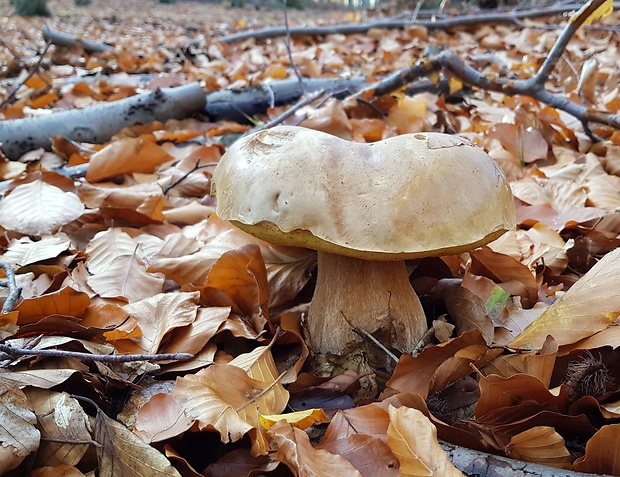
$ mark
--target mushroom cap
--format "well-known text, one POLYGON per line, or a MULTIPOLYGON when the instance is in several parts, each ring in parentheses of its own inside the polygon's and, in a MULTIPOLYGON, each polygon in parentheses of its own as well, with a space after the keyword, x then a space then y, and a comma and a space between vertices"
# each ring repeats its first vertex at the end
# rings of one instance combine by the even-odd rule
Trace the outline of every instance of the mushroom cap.
POLYGON ((502 170, 486 153, 469 142, 458 137, 439 133, 416 133, 403 135, 368 144, 347 141, 325 133, 300 127, 280 126, 249 135, 235 142, 221 159, 213 175, 212 192, 217 198, 217 215, 253 235, 276 244, 297 246, 370 260, 399 260, 460 253, 488 243, 516 225, 513 195, 502 170))

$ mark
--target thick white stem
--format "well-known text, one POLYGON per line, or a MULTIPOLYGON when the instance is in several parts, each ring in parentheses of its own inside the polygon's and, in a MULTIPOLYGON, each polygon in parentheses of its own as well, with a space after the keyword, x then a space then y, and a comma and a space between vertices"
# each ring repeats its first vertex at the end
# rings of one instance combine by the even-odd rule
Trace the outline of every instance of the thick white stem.
POLYGON ((313 351, 320 354, 345 354, 360 346, 360 342, 367 341, 352 329, 356 327, 370 333, 388 348, 395 348, 404 352, 412 351, 427 329, 426 320, 420 301, 409 282, 404 261, 367 261, 319 251, 317 284, 310 308, 307 326, 313 351))

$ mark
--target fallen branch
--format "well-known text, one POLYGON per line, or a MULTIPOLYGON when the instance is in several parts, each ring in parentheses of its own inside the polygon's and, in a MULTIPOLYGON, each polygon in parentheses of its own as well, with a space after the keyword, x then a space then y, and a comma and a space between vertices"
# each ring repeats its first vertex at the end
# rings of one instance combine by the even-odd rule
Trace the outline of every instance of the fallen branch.
POLYGON ((9 159, 17 159, 26 152, 41 147, 49 150, 51 146, 50 137, 62 136, 70 140, 103 144, 122 128, 138 123, 147 124, 156 120, 164 122, 169 119, 182 119, 199 112, 206 114, 212 121, 226 119, 248 124, 248 117, 265 114, 269 108, 289 104, 301 98, 305 93, 320 90, 330 90, 335 97, 342 98, 355 92, 367 83, 365 78, 344 79, 336 78, 322 79, 306 79, 301 83, 296 80, 285 80, 267 85, 249 87, 241 91, 221 90, 206 94, 197 83, 175 88, 165 88, 110 103, 97 105, 78 110, 55 112, 48 115, 0 122, 0 148, 9 159))
POLYGON ((53 357, 74 358, 79 360, 115 363, 121 363, 139 361, 186 361, 194 358, 194 355, 187 353, 155 354, 127 354, 97 355, 89 353, 67 351, 61 350, 49 350, 43 349, 39 350, 22 348, 15 348, 9 345, 4 344, 0 344, 0 351, 12 357, 19 356, 40 356, 53 357))
POLYGON ((500 92, 508 96, 523 95, 531 97, 543 103, 568 113, 580 120, 586 133, 595 141, 600 140, 591 133, 589 126, 590 122, 600 123, 616 128, 620 128, 620 115, 593 110, 551 93, 545 89, 545 83, 561 57, 568 43, 577 30, 605 0, 592 0, 579 14, 572 17, 558 38, 544 62, 534 76, 525 80, 515 80, 500 76, 493 78, 484 74, 470 66, 454 52, 446 50, 434 56, 423 58, 410 67, 401 70, 367 89, 372 90, 375 97, 385 95, 401 89, 413 81, 444 69, 448 71, 468 85, 485 90, 500 92))
POLYGON ((78 46, 83 48, 86 53, 92 53, 109 51, 114 49, 112 46, 105 44, 78 38, 72 35, 55 30, 47 25, 45 25, 42 29, 43 36, 46 42, 59 46, 70 48, 78 46))
MULTIPOLYGON (((421 26, 431 29, 445 29, 457 27, 476 25, 484 23, 513 23, 517 20, 525 18, 532 18, 555 15, 580 9, 582 4, 571 3, 555 5, 544 8, 503 12, 490 12, 461 15, 450 17, 412 21, 395 18, 381 19, 368 22, 313 26, 290 27, 290 36, 299 36, 303 35, 320 36, 334 34, 342 34, 347 35, 365 33, 372 29, 402 29, 414 26, 421 26)), ((249 30, 222 36, 218 40, 229 43, 250 39, 255 39, 259 40, 283 36, 287 34, 287 28, 280 26, 275 26, 253 30, 249 30)), ((614 4, 615 9, 618 4, 614 4)))
POLYGON ((51 147, 50 137, 63 136, 76 141, 102 143, 108 140, 121 129, 138 123, 147 124, 156 120, 181 119, 187 117, 203 108, 206 102, 205 93, 197 82, 176 88, 165 88, 113 102, 94 106, 85 109, 56 112, 48 115, 0 122, 0 148, 9 159, 16 159, 26 152, 42 147, 47 149, 51 147))
POLYGON ((524 477, 605 477, 601 474, 582 473, 526 462, 473 450, 452 444, 441 440, 440 444, 454 466, 460 470, 466 475, 471 475, 505 477, 517 476, 524 477))
POLYGON ((1 313, 8 313, 12 311, 15 305, 21 294, 22 289, 18 287, 16 283, 15 274, 13 268, 9 263, 5 262, 0 262, 0 268, 4 269, 6 280, 0 282, 0 286, 6 287, 9 289, 9 293, 2 307, 1 313))

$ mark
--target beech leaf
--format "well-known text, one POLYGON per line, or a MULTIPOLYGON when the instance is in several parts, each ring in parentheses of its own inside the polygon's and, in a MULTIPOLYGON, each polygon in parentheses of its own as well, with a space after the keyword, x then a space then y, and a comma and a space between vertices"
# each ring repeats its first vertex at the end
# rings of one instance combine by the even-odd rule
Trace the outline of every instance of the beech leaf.
POLYGON ((571 344, 579 340, 593 335, 609 326, 620 314, 620 295, 617 291, 617 285, 620 280, 620 248, 607 254, 582 277, 556 302, 544 311, 539 317, 511 342, 507 346, 511 348, 534 350, 540 349, 549 334, 555 339, 559 346, 571 344))
POLYGON ((397 408, 390 406, 388 410, 390 417, 390 422, 387 432, 387 443, 390 448, 400 463, 400 476, 405 477, 411 476, 446 477, 455 477, 463 475, 450 461, 438 442, 436 428, 424 414, 416 409, 401 407, 397 408))
POLYGON ((59 188, 40 180, 36 180, 16 187, 9 195, 0 202, 0 225, 6 229, 29 235, 41 235, 53 233, 62 226, 80 217, 84 211, 84 206, 78 197, 73 192, 66 192, 59 188))

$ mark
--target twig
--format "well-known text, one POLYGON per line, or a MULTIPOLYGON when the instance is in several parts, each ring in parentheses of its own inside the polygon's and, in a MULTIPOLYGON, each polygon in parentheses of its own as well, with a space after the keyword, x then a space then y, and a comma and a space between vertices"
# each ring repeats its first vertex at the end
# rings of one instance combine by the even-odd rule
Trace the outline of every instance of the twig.
POLYGON ((15 348, 9 345, 0 343, 0 351, 12 356, 32 356, 67 357, 87 361, 91 361, 117 363, 121 363, 137 361, 165 361, 169 360, 180 361, 186 361, 194 358, 194 355, 187 353, 155 354, 135 354, 113 355, 95 355, 90 353, 76 352, 61 350, 39 350, 20 348, 15 348))
POLYGON ((380 349, 396 363, 398 363, 399 359, 397 356, 388 349, 378 340, 370 333, 354 325, 350 322, 341 310, 341 314, 343 318, 349 325, 353 331, 359 335, 368 339, 377 347, 380 349))
POLYGON ((19 89, 36 73, 37 73, 48 50, 51 45, 52 44, 48 41, 45 46, 39 57, 38 61, 32 68, 27 76, 18 84, 14 86, 12 91, 0 104, 0 109, 4 108, 8 104, 12 103, 19 89))
POLYGON ((286 31, 285 42, 290 64, 302 88, 304 87, 303 79, 298 70, 295 63, 292 55, 291 42, 291 37, 288 19, 288 7, 287 9, 288 1, 286 0, 282 0, 283 4, 284 19, 286 31))
POLYGON ((195 166, 174 182, 163 189, 163 195, 167 194, 170 190, 177 186, 186 179, 194 172, 200 169, 217 166, 218 162, 209 163, 200 165, 200 160, 198 160, 195 166))
POLYGON ((76 445, 93 445, 94 447, 103 448, 103 446, 97 442, 92 440, 73 440, 54 438, 44 437, 40 437, 41 441, 56 443, 76 445))
POLYGON ((9 293, 2 307, 1 313, 8 313, 12 311, 15 305, 21 294, 22 289, 17 286, 13 267, 7 262, 0 262, 0 267, 5 271, 6 280, 2 282, 2 286, 8 287, 9 293))
POLYGON ((268 129, 280 124, 284 121, 291 116, 301 108, 314 101, 322 97, 326 92, 326 90, 321 90, 317 92, 304 98, 296 103, 281 114, 261 126, 253 128, 248 131, 241 136, 244 136, 250 134, 259 130, 268 129))
POLYGON ((579 27, 604 0, 591 0, 579 15, 575 15, 566 26, 546 59, 534 76, 525 80, 515 80, 502 77, 492 78, 483 74, 464 62, 458 55, 451 51, 444 51, 436 55, 419 60, 412 67, 404 69, 368 88, 374 91, 375 97, 389 94, 400 89, 409 83, 445 68, 451 72, 465 83, 486 90, 500 92, 508 96, 521 95, 529 96, 543 103, 568 113, 580 120, 584 126, 584 131, 595 141, 600 140, 592 134, 587 124, 591 122, 609 125, 615 128, 620 128, 620 115, 588 109, 569 100, 553 94, 545 89, 544 85, 557 62, 561 57, 568 42, 579 27))
MULTIPOLYGON (((334 34, 354 34, 365 33, 374 28, 385 29, 402 29, 414 26, 421 26, 431 29, 446 29, 455 27, 476 25, 486 23, 513 23, 516 19, 549 16, 579 9, 583 4, 573 4, 555 5, 545 8, 499 13, 495 12, 464 15, 460 14, 456 16, 426 20, 420 20, 413 22, 396 18, 390 18, 355 24, 342 24, 289 28, 290 36, 311 35, 320 36, 334 34)), ((279 26, 275 26, 254 30, 244 31, 219 37, 217 40, 229 43, 253 38, 259 40, 283 36, 287 34, 286 28, 279 26)))

